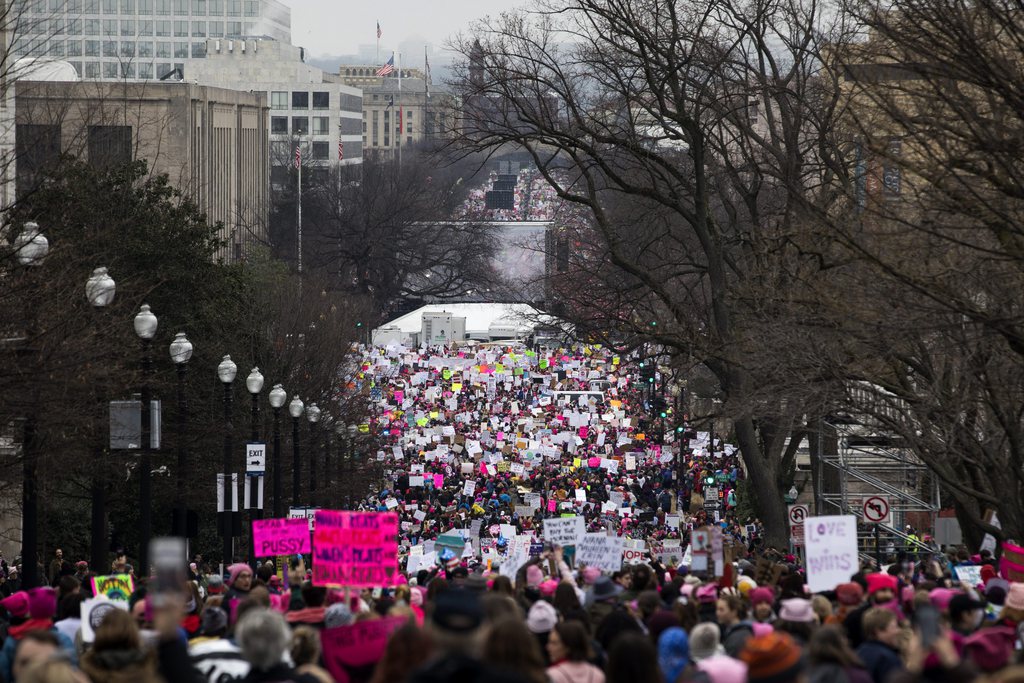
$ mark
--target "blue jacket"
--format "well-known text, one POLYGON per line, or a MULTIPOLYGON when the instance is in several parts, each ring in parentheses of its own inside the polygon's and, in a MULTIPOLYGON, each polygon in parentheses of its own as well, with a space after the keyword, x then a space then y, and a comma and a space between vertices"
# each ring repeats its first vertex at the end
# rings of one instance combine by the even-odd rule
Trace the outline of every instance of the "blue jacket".
MULTIPOLYGON (((12 669, 18 640, 9 635, 4 642, 3 647, 0 651, 0 673, 5 681, 11 681, 13 677, 12 669)), ((55 634, 60 644, 61 648, 68 656, 72 664, 77 667, 78 659, 76 650, 72 641, 65 635, 52 626, 49 630, 55 634)))

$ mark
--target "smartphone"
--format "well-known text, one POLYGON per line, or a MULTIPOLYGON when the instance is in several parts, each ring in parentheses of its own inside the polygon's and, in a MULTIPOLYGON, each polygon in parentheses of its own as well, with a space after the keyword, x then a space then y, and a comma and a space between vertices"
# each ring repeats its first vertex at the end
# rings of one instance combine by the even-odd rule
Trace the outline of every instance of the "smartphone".
POLYGON ((915 610, 913 622, 920 635, 922 646, 926 650, 931 648, 940 635, 940 616, 938 611, 932 605, 922 605, 915 610))
POLYGON ((169 596, 182 594, 187 576, 186 572, 187 564, 185 539, 178 537, 152 538, 149 548, 149 555, 155 572, 152 594, 154 608, 164 605, 169 596))

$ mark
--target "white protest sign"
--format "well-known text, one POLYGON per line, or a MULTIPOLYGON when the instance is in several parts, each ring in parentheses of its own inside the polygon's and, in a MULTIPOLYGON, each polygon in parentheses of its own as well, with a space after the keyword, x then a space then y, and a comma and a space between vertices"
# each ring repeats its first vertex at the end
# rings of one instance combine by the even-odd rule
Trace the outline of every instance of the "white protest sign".
POLYGON ((476 484, 476 480, 465 480, 463 490, 463 495, 468 496, 473 496, 475 492, 476 484))
POLYGON ((572 517, 544 519, 544 536, 546 541, 553 544, 563 546, 573 546, 582 538, 585 532, 583 517, 576 516, 572 517))
POLYGON ((576 547, 577 553, 576 557, 578 562, 587 566, 598 568, 606 572, 614 572, 620 570, 623 562, 623 554, 624 538, 616 536, 608 536, 604 533, 589 533, 584 535, 581 541, 576 547))
POLYGON ((623 562, 626 564, 643 564, 646 558, 646 554, 645 543, 643 539, 626 539, 624 544, 623 555, 623 562))
POLYGON ((851 577, 859 568, 858 559, 856 517, 852 515, 836 516, 807 517, 804 521, 804 534, 806 545, 806 565, 808 590, 813 593, 831 590, 838 585, 849 581, 851 577))
POLYGON ((104 617, 112 611, 117 610, 129 611, 129 605, 127 601, 115 601, 104 596, 100 596, 83 601, 80 607, 81 629, 83 642, 90 643, 95 640, 95 632, 102 622, 104 617))

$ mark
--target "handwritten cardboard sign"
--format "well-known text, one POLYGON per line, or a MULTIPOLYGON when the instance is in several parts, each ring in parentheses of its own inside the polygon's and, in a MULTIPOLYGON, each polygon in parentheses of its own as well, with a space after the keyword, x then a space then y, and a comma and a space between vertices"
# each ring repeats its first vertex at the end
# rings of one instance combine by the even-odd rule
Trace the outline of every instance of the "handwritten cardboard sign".
POLYGON ((320 632, 323 658, 327 670, 337 683, 367 683, 374 673, 374 665, 382 658, 391 633, 408 622, 403 616, 359 622, 351 625, 325 629, 320 632))
POLYGON ((134 590, 134 583, 130 574, 116 574, 118 575, 98 576, 92 578, 93 596, 103 596, 115 601, 128 601, 134 590))
POLYGON ((808 517, 804 520, 804 533, 806 544, 806 563, 808 587, 811 593, 832 590, 839 584, 848 582, 851 576, 858 571, 859 565, 858 558, 856 517, 852 515, 834 516, 808 517))
POLYGON ((398 515, 393 513, 359 512, 320 510, 316 512, 316 523, 313 541, 313 583, 318 586, 337 587, 368 588, 392 585, 398 568, 398 515))
POLYGON ((572 516, 562 518, 544 519, 544 538, 550 543, 562 546, 573 546, 584 536, 585 530, 583 517, 572 516))
POLYGON ((576 547, 576 556, 579 563, 598 568, 606 572, 615 572, 621 569, 623 558, 624 538, 616 536, 608 536, 604 533, 586 533, 576 547))
POLYGON ((253 544, 256 557, 260 558, 281 555, 293 555, 311 552, 310 534, 307 520, 303 518, 282 518, 274 519, 253 520, 253 544))

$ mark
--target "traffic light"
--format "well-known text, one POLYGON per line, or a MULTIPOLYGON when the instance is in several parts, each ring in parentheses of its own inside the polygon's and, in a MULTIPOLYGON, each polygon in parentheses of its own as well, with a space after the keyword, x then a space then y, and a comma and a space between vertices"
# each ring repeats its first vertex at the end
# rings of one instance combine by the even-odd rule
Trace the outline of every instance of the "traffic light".
POLYGON ((709 475, 704 477, 704 484, 708 486, 713 486, 715 483, 715 479, 714 475, 709 475))
POLYGON ((651 403, 652 412, 658 415, 662 418, 666 418, 668 413, 668 407, 665 398, 661 396, 654 396, 651 403))

